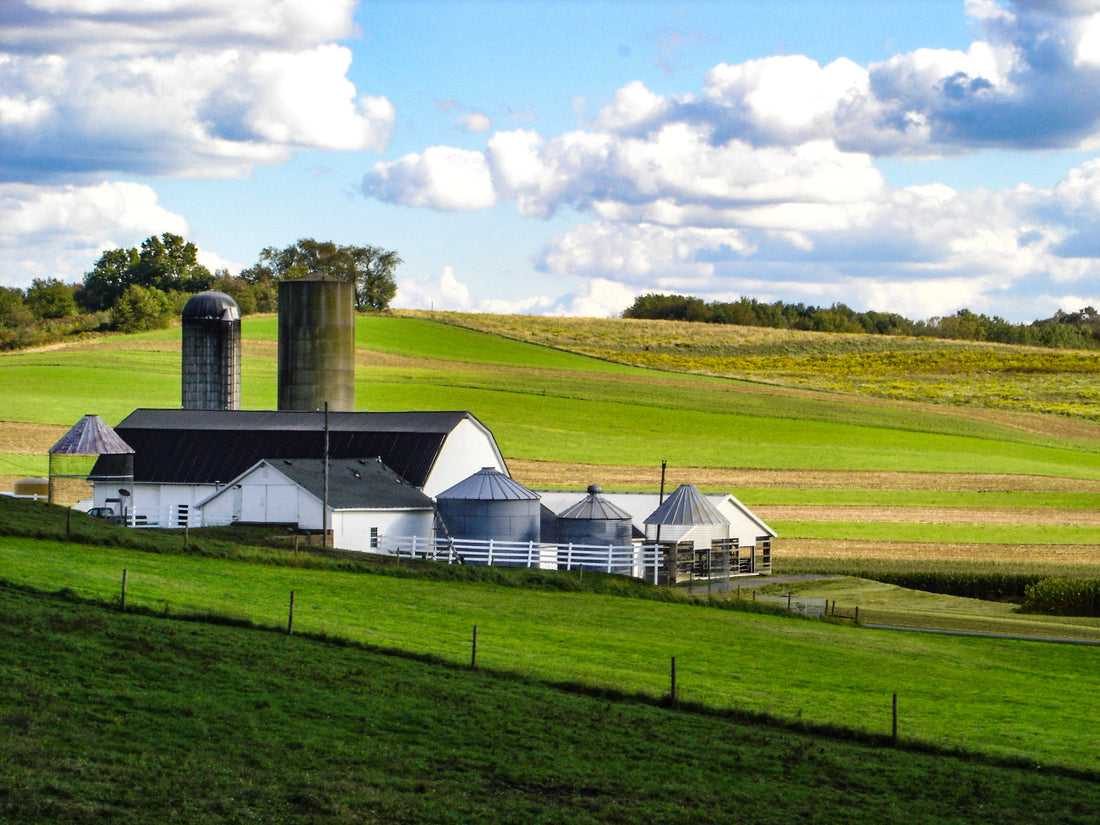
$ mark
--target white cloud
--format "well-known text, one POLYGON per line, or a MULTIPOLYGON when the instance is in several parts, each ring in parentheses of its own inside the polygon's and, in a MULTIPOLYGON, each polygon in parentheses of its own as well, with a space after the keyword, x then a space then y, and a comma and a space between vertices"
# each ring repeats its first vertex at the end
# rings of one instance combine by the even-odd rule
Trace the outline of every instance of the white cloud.
POLYGON ((79 282, 105 249, 136 246, 148 236, 165 232, 188 235, 186 220, 158 205, 156 193, 148 186, 131 183, 104 183, 90 187, 66 186, 44 187, 21 184, 0 184, 0 256, 3 260, 0 282, 8 286, 25 286, 34 278, 56 277, 67 282, 79 282))
POLYGON ((482 112, 476 111, 471 111, 460 116, 458 122, 457 127, 462 131, 470 133, 480 133, 492 130, 492 122, 490 118, 482 112))
POLYGON ((129 0, 7 0, 0 10, 0 47, 25 53, 106 54, 121 56, 156 53, 170 54, 184 48, 220 48, 230 44, 259 47, 304 48, 319 42, 349 37, 353 32, 352 14, 356 0, 144 0, 140 4, 129 0))
POLYGON ((411 154, 391 163, 378 162, 364 178, 363 189, 366 194, 384 201, 410 206, 430 208, 441 211, 461 211, 486 208, 496 203, 488 162, 481 152, 438 146, 430 148, 419 154, 411 154))
POLYGON ((348 150, 385 149, 395 118, 392 104, 384 98, 359 94, 347 76, 352 52, 328 41, 351 34, 352 0, 249 0, 239 3, 187 0, 151 2, 136 10, 133 3, 32 0, 14 1, 0 7, 0 109, 3 120, 4 153, 0 157, 0 181, 98 180, 113 172, 193 176, 237 176, 247 174, 255 165, 287 161, 293 151, 303 148, 348 150))
POLYGON ((417 278, 403 278, 398 280, 397 291, 393 304, 396 307, 412 309, 432 309, 442 311, 470 311, 473 306, 468 287, 457 279, 451 266, 445 266, 438 278, 427 275, 417 278))

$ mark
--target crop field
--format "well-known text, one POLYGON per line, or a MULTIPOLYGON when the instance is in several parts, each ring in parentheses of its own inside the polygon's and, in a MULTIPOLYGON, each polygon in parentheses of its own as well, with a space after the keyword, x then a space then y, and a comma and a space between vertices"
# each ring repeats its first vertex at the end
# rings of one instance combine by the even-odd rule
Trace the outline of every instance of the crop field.
POLYGON ((899 400, 1057 415, 1088 421, 1100 421, 1100 352, 1018 347, 990 344, 853 334, 835 334, 665 321, 559 318, 436 313, 431 315, 449 323, 622 363, 678 372, 757 380, 780 385, 899 400))

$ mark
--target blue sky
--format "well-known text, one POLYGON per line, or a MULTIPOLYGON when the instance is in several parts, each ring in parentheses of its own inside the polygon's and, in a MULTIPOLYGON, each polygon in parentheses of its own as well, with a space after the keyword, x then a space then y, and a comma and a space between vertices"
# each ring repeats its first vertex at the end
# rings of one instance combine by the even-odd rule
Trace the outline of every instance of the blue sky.
POLYGON ((722 2, 591 2, 580 0, 470 2, 311 0, 8 0, 0 6, 0 285, 25 286, 38 276, 78 281, 105 248, 137 246, 146 236, 172 230, 196 242, 208 267, 236 270, 255 263, 261 250, 307 237, 395 249, 402 255, 396 306, 476 311, 616 315, 639 294, 662 290, 727 301, 740 297, 895 311, 919 320, 965 308, 1022 321, 1100 303, 1100 3, 1090 0, 989 0, 722 2))

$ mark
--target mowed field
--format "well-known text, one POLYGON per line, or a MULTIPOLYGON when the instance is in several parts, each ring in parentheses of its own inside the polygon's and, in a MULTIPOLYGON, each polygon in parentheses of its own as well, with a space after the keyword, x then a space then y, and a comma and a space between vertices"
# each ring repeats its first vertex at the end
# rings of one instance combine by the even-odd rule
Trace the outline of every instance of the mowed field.
MULTIPOLYGON (((533 488, 583 489, 594 482, 608 489, 657 489, 662 461, 668 462, 667 487, 690 481, 705 490, 733 492, 776 530, 775 569, 802 567, 812 558, 997 565, 1007 570, 1095 574, 1100 567, 1100 429, 1092 399, 1100 387, 1098 355, 860 336, 819 334, 654 322, 401 313, 395 316, 361 316, 357 323, 357 409, 467 409, 493 430, 515 478, 533 488), (952 397, 915 388, 952 386, 952 397)), ((47 471, 46 450, 84 413, 95 413, 114 425, 136 407, 177 407, 180 402, 180 329, 100 338, 42 350, 0 355, 0 486, 47 471)), ((242 394, 245 408, 275 408, 277 319, 269 316, 245 318, 242 394)))

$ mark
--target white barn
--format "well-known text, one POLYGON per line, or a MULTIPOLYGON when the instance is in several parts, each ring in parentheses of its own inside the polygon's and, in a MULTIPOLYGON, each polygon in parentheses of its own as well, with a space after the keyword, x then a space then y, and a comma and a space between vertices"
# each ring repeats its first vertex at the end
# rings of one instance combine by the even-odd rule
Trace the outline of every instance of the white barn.
MULTIPOLYGON (((259 462, 283 459, 322 459, 325 452, 325 413, 318 412, 217 410, 139 409, 129 415, 113 430, 134 449, 132 490, 127 509, 133 523, 175 527, 202 526, 201 511, 209 500, 259 462)), ((329 459, 378 459, 410 485, 430 497, 488 466, 507 474, 505 462, 490 431, 470 413, 462 411, 418 412, 329 412, 328 417, 329 459)), ((118 484, 96 483, 93 506, 108 506, 119 498, 118 484)))

